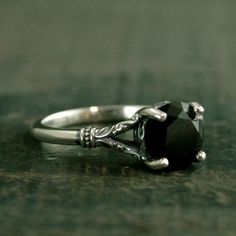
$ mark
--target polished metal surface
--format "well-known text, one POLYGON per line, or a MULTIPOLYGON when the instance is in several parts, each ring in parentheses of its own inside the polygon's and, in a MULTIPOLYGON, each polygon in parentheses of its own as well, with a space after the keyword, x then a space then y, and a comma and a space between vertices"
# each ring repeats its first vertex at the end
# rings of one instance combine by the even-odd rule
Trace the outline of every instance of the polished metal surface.
MULTIPOLYGON (((163 122, 167 117, 166 113, 160 111, 157 107, 164 103, 160 103, 153 106, 147 106, 137 105, 131 106, 127 105, 119 106, 94 106, 86 108, 81 108, 63 111, 46 117, 38 121, 33 125, 32 130, 34 137, 40 141, 48 143, 61 144, 69 144, 73 145, 77 144, 84 148, 109 147, 124 153, 129 154, 138 159, 143 161, 148 162, 148 156, 146 152, 140 148, 137 142, 140 138, 139 131, 139 127, 134 128, 137 124, 142 123, 145 119, 150 118, 163 122), (122 134, 131 129, 133 129, 133 134, 136 144, 134 145, 130 145, 115 138, 119 135, 122 134), (111 122, 116 124, 100 128, 93 125, 102 123, 103 125, 111 122), (79 128, 69 128, 72 126, 79 126, 79 128)), ((156 169, 161 169, 168 166, 168 160, 164 162, 160 161, 150 165, 151 168, 156 169)))
MULTIPOLYGON (((87 108, 81 108, 63 111, 48 116, 38 121, 33 125, 32 130, 34 137, 43 142, 49 143, 66 144, 75 145, 79 143, 77 141, 82 131, 83 133, 85 129, 73 128, 68 127, 75 126, 84 126, 87 124, 91 126, 92 124, 105 123, 112 123, 120 121, 129 119, 139 110, 144 106, 92 106, 87 108)), ((81 144, 84 142, 81 140, 81 144)))
POLYGON ((0 213, 0 236, 154 236, 158 235, 167 236, 235 236, 236 162, 236 95, 235 91, 236 85, 236 46, 236 1, 212 0, 197 1, 183 0, 111 1, 105 0, 37 1, 1 0, 0 5, 0 65, 0 213), (203 148, 208 157, 204 164, 194 164, 187 168, 171 172, 153 172, 143 167, 143 164, 130 156, 109 149, 99 148, 89 151, 76 145, 42 144, 36 141, 30 133, 30 125, 39 118, 58 111, 96 104, 151 104, 165 99, 199 101, 207 111, 205 117, 205 141, 203 148))
MULTIPOLYGON (((136 105, 94 106, 86 108, 80 108, 59 112, 48 116, 38 121, 33 125, 32 130, 34 137, 40 141, 48 143, 73 145, 77 144, 84 148, 109 147, 118 151, 131 155, 137 159, 144 162, 149 168, 156 170, 165 168, 169 166, 169 161, 167 157, 162 157, 156 160, 153 160, 148 153, 145 146, 141 145, 144 135, 144 125, 148 118, 155 120, 159 122, 164 122, 167 118, 167 114, 159 109, 159 107, 170 102, 166 101, 155 104, 152 106, 136 105), (127 143, 127 140, 122 140, 116 137, 130 130, 133 130, 133 144, 127 143), (99 123, 103 125, 103 127, 96 127, 99 123), (113 125, 105 126, 108 123, 113 123, 113 125)), ((193 102, 189 105, 194 111, 194 119, 203 119, 204 108, 200 104, 193 102)), ((196 157, 196 161, 202 161, 206 158, 206 154, 201 150, 196 157)))

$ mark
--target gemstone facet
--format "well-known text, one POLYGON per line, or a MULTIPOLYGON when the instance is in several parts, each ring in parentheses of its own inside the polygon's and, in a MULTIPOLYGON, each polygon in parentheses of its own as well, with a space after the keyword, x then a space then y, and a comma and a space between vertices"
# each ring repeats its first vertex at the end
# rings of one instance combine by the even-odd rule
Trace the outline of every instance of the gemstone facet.
POLYGON ((165 157, 169 159, 170 168, 179 168, 188 165, 196 159, 196 155, 201 149, 203 141, 204 135, 204 130, 203 119, 201 118, 196 119, 191 106, 189 103, 181 102, 172 102, 163 105, 157 109, 159 109, 167 114, 167 118, 165 122, 161 122, 151 119, 147 120, 144 126, 144 143, 146 151, 152 160, 156 160, 165 157))

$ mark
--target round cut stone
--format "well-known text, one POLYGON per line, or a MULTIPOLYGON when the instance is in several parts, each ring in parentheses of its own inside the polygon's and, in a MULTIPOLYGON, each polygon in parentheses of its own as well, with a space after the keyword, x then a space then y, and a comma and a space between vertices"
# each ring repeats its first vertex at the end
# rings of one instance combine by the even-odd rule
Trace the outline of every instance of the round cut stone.
POLYGON ((149 119, 147 121, 144 128, 145 133, 144 136, 144 141, 146 150, 150 156, 153 160, 165 157, 169 160, 169 164, 171 168, 176 168, 188 165, 194 160, 198 152, 201 148, 203 142, 204 132, 203 119, 194 119, 195 117, 192 107, 188 103, 180 102, 172 102, 157 108, 168 114, 165 122, 160 122, 155 120, 149 119))

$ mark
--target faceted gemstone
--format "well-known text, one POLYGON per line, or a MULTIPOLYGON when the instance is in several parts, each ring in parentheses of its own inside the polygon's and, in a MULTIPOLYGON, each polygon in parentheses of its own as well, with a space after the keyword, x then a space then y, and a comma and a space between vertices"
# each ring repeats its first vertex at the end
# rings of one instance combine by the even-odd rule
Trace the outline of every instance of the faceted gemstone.
POLYGON ((158 159, 164 157, 168 158, 169 162, 170 168, 177 168, 185 166, 190 164, 194 159, 196 155, 201 148, 203 141, 204 132, 203 119, 194 119, 195 117, 193 110, 188 103, 180 102, 172 102, 159 107, 159 109, 167 113, 167 120, 164 122, 155 121, 157 120, 148 119, 145 125, 145 129, 144 141, 146 149, 150 156, 152 160, 158 159))

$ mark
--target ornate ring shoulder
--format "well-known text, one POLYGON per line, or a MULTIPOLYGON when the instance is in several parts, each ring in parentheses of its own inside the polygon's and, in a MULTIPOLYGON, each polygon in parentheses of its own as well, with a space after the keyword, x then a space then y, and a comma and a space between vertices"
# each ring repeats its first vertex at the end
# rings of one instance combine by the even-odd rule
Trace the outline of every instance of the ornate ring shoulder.
POLYGON ((206 158, 206 154, 201 150, 204 132, 203 127, 203 118, 204 108, 199 104, 195 102, 170 102, 166 101, 150 106, 124 106, 94 107, 70 110, 54 114, 43 119, 35 123, 33 127, 33 133, 35 137, 41 141, 46 142, 66 144, 78 144, 84 148, 109 147, 122 152, 129 154, 142 161, 151 169, 163 169, 169 166, 181 165, 195 161, 202 161, 206 158), (91 126, 96 121, 104 122, 115 119, 116 114, 126 120, 124 120, 113 125, 100 128, 91 126), (119 138, 119 136, 133 129, 133 138, 132 142, 119 138), (66 127, 77 123, 88 123, 88 126, 78 129, 71 129, 66 127))

